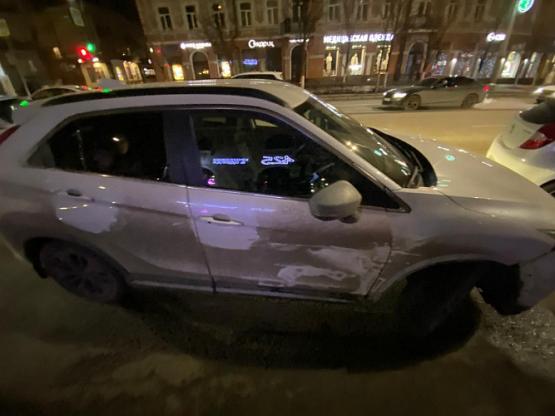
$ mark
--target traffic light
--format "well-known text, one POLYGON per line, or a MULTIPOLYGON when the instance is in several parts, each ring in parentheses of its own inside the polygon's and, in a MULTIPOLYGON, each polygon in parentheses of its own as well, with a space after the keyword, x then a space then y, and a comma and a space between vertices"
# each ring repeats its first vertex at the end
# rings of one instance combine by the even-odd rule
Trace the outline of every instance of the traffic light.
POLYGON ((94 43, 90 42, 89 41, 86 45, 86 49, 92 54, 94 54, 96 51, 96 45, 94 43))
POLYGON ((77 46, 76 51, 78 57, 78 61, 81 63, 91 61, 94 59, 94 55, 90 49, 96 50, 94 44, 88 44, 86 45, 81 45, 77 46), (88 47, 91 46, 91 48, 88 47))

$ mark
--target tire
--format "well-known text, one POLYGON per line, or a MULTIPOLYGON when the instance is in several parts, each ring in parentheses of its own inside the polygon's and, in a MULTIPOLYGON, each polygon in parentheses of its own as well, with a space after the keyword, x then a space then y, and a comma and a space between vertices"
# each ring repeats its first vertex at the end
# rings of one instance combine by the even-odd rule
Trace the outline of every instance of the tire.
POLYGON ((410 110, 414 111, 419 109, 421 104, 421 100, 420 96, 416 95, 410 95, 404 100, 403 105, 404 110, 410 110))
POLYGON ((555 181, 552 181, 542 186, 543 189, 554 197, 555 197, 555 181))
POLYGON ((407 283, 401 294, 399 302, 399 316, 406 332, 411 336, 420 337, 427 337, 436 331, 452 316, 468 297, 472 289, 478 281, 481 275, 479 266, 461 263, 437 266, 432 269, 419 272, 407 279, 407 283))
POLYGON ((77 245, 58 241, 53 241, 45 244, 41 249, 39 255, 40 265, 48 276, 53 278, 58 284, 68 291, 82 298, 101 303, 115 303, 121 300, 126 289, 124 281, 119 272, 114 269, 108 262, 93 252, 77 245))
POLYGON ((461 105, 461 107, 467 109, 471 108, 479 102, 479 98, 478 95, 474 94, 468 94, 470 95, 466 96, 461 105))

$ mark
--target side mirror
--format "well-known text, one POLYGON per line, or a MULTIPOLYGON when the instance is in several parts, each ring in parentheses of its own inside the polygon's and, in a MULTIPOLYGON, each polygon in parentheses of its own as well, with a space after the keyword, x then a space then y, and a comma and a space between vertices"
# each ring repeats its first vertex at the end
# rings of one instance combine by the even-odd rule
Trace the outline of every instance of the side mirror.
POLYGON ((334 220, 338 219, 344 222, 355 222, 358 220, 359 210, 362 200, 362 196, 352 184, 344 180, 340 180, 319 191, 310 198, 309 203, 311 214, 315 217, 321 220, 334 220))

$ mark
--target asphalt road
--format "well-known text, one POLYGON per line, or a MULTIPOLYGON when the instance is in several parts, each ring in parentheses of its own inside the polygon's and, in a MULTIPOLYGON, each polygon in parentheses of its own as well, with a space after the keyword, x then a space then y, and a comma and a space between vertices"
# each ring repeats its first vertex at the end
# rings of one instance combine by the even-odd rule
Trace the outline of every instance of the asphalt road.
MULTIPOLYGON (((370 313, 344 306, 238 297, 142 292, 135 295, 122 307, 95 305, 66 294, 51 281, 37 278, 28 265, 18 262, 0 245, 0 415, 247 415, 336 415, 355 414, 420 415, 555 415, 555 295, 529 312, 515 317, 500 317, 476 297, 444 332, 425 342, 408 341, 390 329, 388 307, 370 313)), ((368 125, 436 138, 475 151, 484 151, 497 132, 515 115, 517 104, 525 107, 528 103, 508 98, 475 110, 427 110, 420 112, 382 112, 371 102, 335 102, 368 125)))

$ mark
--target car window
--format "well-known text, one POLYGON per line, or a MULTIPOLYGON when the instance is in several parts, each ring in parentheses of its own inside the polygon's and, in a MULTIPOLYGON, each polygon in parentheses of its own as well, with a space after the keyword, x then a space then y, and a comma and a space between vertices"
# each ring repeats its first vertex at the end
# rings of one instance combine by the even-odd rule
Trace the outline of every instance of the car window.
POLYGON ((368 179, 324 148, 291 127, 269 116, 248 111, 234 110, 219 111, 209 110, 191 112, 194 131, 200 154, 200 163, 203 175, 203 186, 237 191, 303 198, 308 198, 317 191, 341 179, 351 182, 362 194, 364 204, 391 207, 397 207, 395 203, 380 189, 368 179))
POLYGON ((240 75, 235 77, 235 78, 240 79, 261 79, 272 80, 276 80, 276 78, 274 75, 270 74, 250 74, 248 75, 240 75))
POLYGON ((364 159, 399 185, 404 187, 409 185, 411 176, 414 169, 414 163, 404 155, 400 149, 383 137, 348 116, 329 104, 315 97, 311 97, 293 110, 300 115, 333 137, 353 152, 364 159))
POLYGON ((35 92, 32 96, 33 101, 34 100, 37 100, 49 98, 54 96, 56 94, 54 94, 52 89, 45 89, 47 90, 43 90, 35 92))
POLYGON ((535 106, 528 110, 522 112, 520 115, 522 119, 528 122, 538 124, 555 123, 555 100, 551 98, 540 104, 535 106))
POLYGON ((457 86, 470 86, 474 84, 474 80, 469 78, 463 77, 457 77, 453 79, 457 86))
POLYGON ((55 167, 66 170, 83 171, 120 176, 163 181, 167 180, 166 175, 166 156, 163 135, 163 127, 162 114, 158 112, 142 112, 138 113, 123 113, 88 117, 73 121, 66 125, 54 134, 39 150, 31 160, 31 164, 49 167, 55 167))

